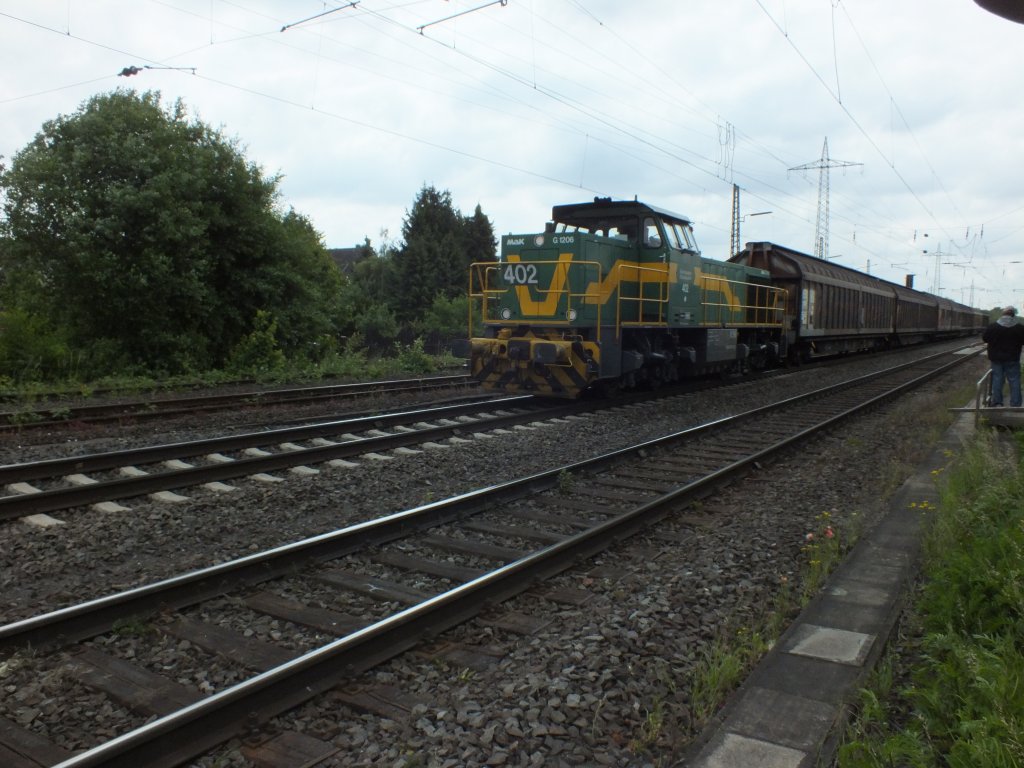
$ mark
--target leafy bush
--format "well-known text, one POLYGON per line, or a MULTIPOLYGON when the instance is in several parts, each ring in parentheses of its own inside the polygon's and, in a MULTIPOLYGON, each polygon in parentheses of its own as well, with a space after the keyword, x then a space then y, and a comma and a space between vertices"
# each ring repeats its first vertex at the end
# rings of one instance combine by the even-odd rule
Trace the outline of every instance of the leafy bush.
POLYGON ((232 350, 227 366, 229 370, 238 373, 252 372, 256 373, 278 371, 285 367, 286 359, 276 340, 277 323, 271 314, 261 310, 256 313, 253 325, 253 330, 232 350))
MULTIPOLYGON (((469 311, 469 298, 464 295, 448 298, 438 295, 419 321, 413 325, 415 330, 424 337, 426 346, 432 353, 439 354, 450 348, 453 339, 467 339, 469 311)), ((480 312, 476 307, 473 316, 475 328, 471 331, 475 335, 480 335, 482 328, 480 312)))
POLYGON ((355 323, 359 337, 369 350, 383 353, 389 350, 399 332, 399 326, 394 313, 386 304, 378 303, 370 306, 355 323))
POLYGON ((418 338, 410 344, 403 346, 398 346, 397 361, 404 372, 425 374, 433 372, 436 368, 434 359, 424 351, 424 344, 422 339, 418 338))
MULTIPOLYGON (((281 212, 278 200, 279 176, 266 176, 257 164, 247 159, 235 140, 189 116, 182 102, 165 108, 158 93, 120 90, 91 97, 74 113, 47 121, 32 141, 0 169, 0 306, 23 309, 31 316, 45 318, 72 350, 99 353, 86 362, 93 371, 106 359, 112 366, 101 374, 123 375, 126 361, 137 371, 176 374, 208 370, 225 364, 274 368, 281 360, 263 341, 247 337, 256 311, 271 311, 278 323, 275 344, 290 355, 310 355, 309 341, 336 332, 343 313, 340 303, 342 280, 311 223, 295 211, 281 212)), ((19 363, 52 378, 55 367, 79 364, 78 357, 60 363, 56 350, 45 349, 47 338, 19 363)))
POLYGON ((3 326, 0 332, 0 367, 13 382, 20 383, 65 377, 74 366, 75 358, 61 333, 54 329, 43 319, 18 309, 3 313, 3 326))

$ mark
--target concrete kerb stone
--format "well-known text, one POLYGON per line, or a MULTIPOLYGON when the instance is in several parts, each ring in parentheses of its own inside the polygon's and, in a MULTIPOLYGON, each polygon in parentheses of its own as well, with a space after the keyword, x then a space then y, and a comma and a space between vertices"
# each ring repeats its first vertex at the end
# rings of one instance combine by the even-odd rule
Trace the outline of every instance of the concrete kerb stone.
POLYGON ((906 599, 909 586, 917 572, 925 515, 938 506, 939 490, 935 475, 953 462, 974 429, 971 415, 961 414, 914 473, 887 502, 888 511, 878 523, 862 537, 817 594, 676 765, 694 768, 736 768, 755 765, 776 768, 802 768, 831 763, 850 713, 849 703, 883 654, 906 599))

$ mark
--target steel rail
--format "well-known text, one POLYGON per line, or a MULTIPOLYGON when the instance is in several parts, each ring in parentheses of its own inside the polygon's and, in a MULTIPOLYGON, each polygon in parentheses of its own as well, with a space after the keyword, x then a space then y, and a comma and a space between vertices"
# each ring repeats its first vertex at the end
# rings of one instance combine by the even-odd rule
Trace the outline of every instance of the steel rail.
MULTIPOLYGON (((66 427, 71 422, 127 421, 140 421, 204 409, 207 404, 214 408, 218 402, 256 406, 300 402, 303 393, 323 391, 308 398, 309 402, 374 392, 391 393, 412 390, 426 390, 457 386, 463 380, 468 387, 475 387, 477 382, 465 374, 347 384, 332 384, 273 390, 254 390, 233 395, 205 395, 190 397, 161 399, 157 398, 123 403, 103 404, 66 409, 58 402, 33 412, 17 411, 0 411, 0 433, 5 432, 48 427, 66 427), (40 421, 25 421, 26 417, 53 415, 60 412, 61 417, 40 421), (172 410, 163 406, 179 406, 184 404, 188 407, 172 410)), ((801 367, 827 367, 846 363, 842 357, 817 359, 801 367)), ((788 373, 784 367, 755 372, 752 376, 769 377, 788 373)), ((905 347, 875 353, 877 357, 905 352, 905 347)), ((0 401, 8 401, 12 397, 0 395, 0 401)), ((111 393, 111 389, 97 392, 111 393)))
POLYGON ((178 489, 333 460, 356 457, 371 452, 387 451, 445 439, 471 432, 490 430, 588 410, 595 406, 574 403, 560 405, 553 408, 479 418, 475 421, 419 429, 382 436, 364 437, 328 445, 308 447, 271 454, 121 478, 0 498, 0 520, 10 520, 32 514, 46 513, 99 502, 130 498, 160 491, 178 489))
MULTIPOLYGON (((340 682, 415 645, 421 637, 434 635, 479 613, 483 609, 529 589, 537 580, 551 577, 644 528, 668 513, 668 507, 686 502, 759 461, 788 448, 864 410, 877 405, 923 383, 969 359, 965 356, 886 390, 695 481, 500 568, 270 670, 60 763, 57 768, 127 767, 141 765, 174 766, 209 749, 243 730, 255 721, 263 722, 333 687, 340 682)), ((747 414, 765 411, 763 407, 747 414)), ((626 452, 639 450, 637 445, 626 452)))
MULTIPOLYGON (((526 477, 505 482, 292 543, 154 583, 0 626, 0 651, 26 646, 45 648, 90 637, 108 630, 119 617, 152 615, 164 606, 180 608, 238 587, 252 585, 287 574, 310 563, 335 558, 477 512, 497 502, 514 500, 556 486, 563 473, 593 473, 651 450, 694 438, 700 435, 828 395, 908 368, 903 365, 730 416, 526 477)), ((935 372, 913 379, 920 382, 970 358, 962 357, 935 372)))
POLYGON ((12 464, 0 465, 0 485, 85 472, 109 470, 128 465, 147 464, 174 459, 184 459, 217 452, 234 451, 276 443, 312 439, 342 432, 396 425, 417 419, 426 421, 462 415, 485 408, 519 407, 535 399, 530 394, 499 398, 475 398, 468 402, 346 418, 288 427, 130 449, 12 464))
POLYGON ((455 386, 476 386, 475 380, 465 374, 443 376, 316 386, 266 390, 255 390, 230 394, 191 396, 161 399, 157 398, 120 403, 86 405, 64 409, 59 403, 30 412, 16 411, 0 412, 0 430, 33 429, 54 426, 64 426, 73 422, 96 422, 126 420, 144 420, 236 406, 261 406, 308 402, 377 393, 386 394, 447 388, 455 386), (25 420, 33 414, 42 418, 37 421, 25 420), (61 418, 52 418, 55 413, 62 413, 61 418))
MULTIPOLYGON (((0 521, 12 520, 32 514, 47 513, 79 506, 231 479, 261 472, 269 472, 305 464, 355 456, 372 451, 383 451, 449 437, 464 432, 490 429, 545 417, 542 411, 515 416, 507 416, 489 421, 437 428, 434 432, 422 429, 404 436, 365 438, 358 441, 339 442, 335 445, 288 451, 265 457, 256 457, 92 483, 0 497, 0 521)), ((474 398, 471 403, 409 411, 186 442, 19 464, 0 466, 0 485, 79 473, 93 472, 228 451, 336 434, 341 431, 395 425, 417 418, 427 420, 468 413, 486 405, 488 409, 525 404, 538 399, 532 395, 515 395, 501 398, 474 398)), ((651 394, 628 394, 611 401, 561 401, 546 410, 552 414, 590 412, 651 400, 651 394)), ((692 390, 684 386, 661 389, 659 396, 671 396, 692 390)))
MULTIPOLYGON (((0 465, 0 485, 4 485, 72 474, 115 469, 119 467, 192 457, 215 452, 235 451, 250 447, 256 447, 279 441, 288 442, 335 434, 339 429, 356 430, 369 423, 378 428, 400 423, 421 413, 424 419, 469 413, 484 401, 496 407, 511 406, 537 397, 527 394, 498 397, 488 394, 465 396, 456 404, 433 405, 418 410, 350 417, 294 427, 284 427, 214 438, 44 460, 0 465)), ((631 394, 606 402, 607 408, 651 399, 646 395, 631 394)), ((757 377, 741 379, 735 383, 761 380, 788 373, 784 368, 758 372, 757 377)), ((660 393, 670 396, 695 391, 688 387, 678 386, 664 388, 660 393)), ((706 384, 698 384, 697 391, 705 389, 706 384)))

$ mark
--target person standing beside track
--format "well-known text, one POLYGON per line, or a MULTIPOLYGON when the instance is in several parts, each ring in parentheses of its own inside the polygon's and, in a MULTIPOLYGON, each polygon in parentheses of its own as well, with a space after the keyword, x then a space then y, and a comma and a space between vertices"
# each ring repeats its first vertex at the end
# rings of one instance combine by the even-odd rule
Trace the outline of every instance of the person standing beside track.
POLYGON ((1020 407, 1022 403, 1020 358, 1024 339, 1024 325, 1017 323, 1015 307, 1009 306, 1002 310, 1001 316, 984 331, 982 338, 988 345, 987 353, 991 364, 992 380, 990 407, 1003 407, 1003 384, 1005 379, 1009 386, 1011 407, 1020 407))

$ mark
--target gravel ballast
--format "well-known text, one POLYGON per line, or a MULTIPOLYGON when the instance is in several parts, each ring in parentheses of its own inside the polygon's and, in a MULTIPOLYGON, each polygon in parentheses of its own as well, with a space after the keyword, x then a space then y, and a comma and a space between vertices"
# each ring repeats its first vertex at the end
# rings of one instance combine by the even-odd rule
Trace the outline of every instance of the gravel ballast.
MULTIPOLYGON (((318 701, 281 720, 281 726, 325 738, 342 750, 334 765, 667 765, 695 729, 687 681, 709 644, 725 633, 751 626, 781 590, 795 588, 806 535, 819 525, 824 512, 842 532, 867 524, 922 439, 914 430, 920 416, 935 411, 943 390, 976 380, 974 363, 916 395, 817 440, 810 459, 803 453, 756 472, 706 503, 560 577, 558 583, 594 593, 587 606, 555 604, 527 594, 502 607, 552 619, 548 626, 530 637, 498 631, 479 620, 447 632, 443 641, 484 648, 494 661, 478 670, 407 654, 370 674, 364 682, 391 685, 420 703, 404 721, 385 720, 318 701)), ((131 513, 68 512, 65 526, 38 530, 17 523, 0 544, 1 621, 10 621, 394 511, 592 455, 847 378, 851 369, 883 367, 867 358, 848 367, 803 372, 631 408, 383 462, 363 460, 355 470, 334 469, 268 486, 245 480, 229 495, 186 490, 189 500, 175 505, 130 499, 131 513)), ((54 692, 20 673, 13 684, 0 673, 0 686, 15 686, 7 700, 46 701, 54 692)), ((244 764, 235 744, 218 754, 219 764, 244 764)), ((154 662, 166 663, 174 647, 168 645, 154 662)), ((183 679, 196 679, 195 670, 182 670, 183 679)))

